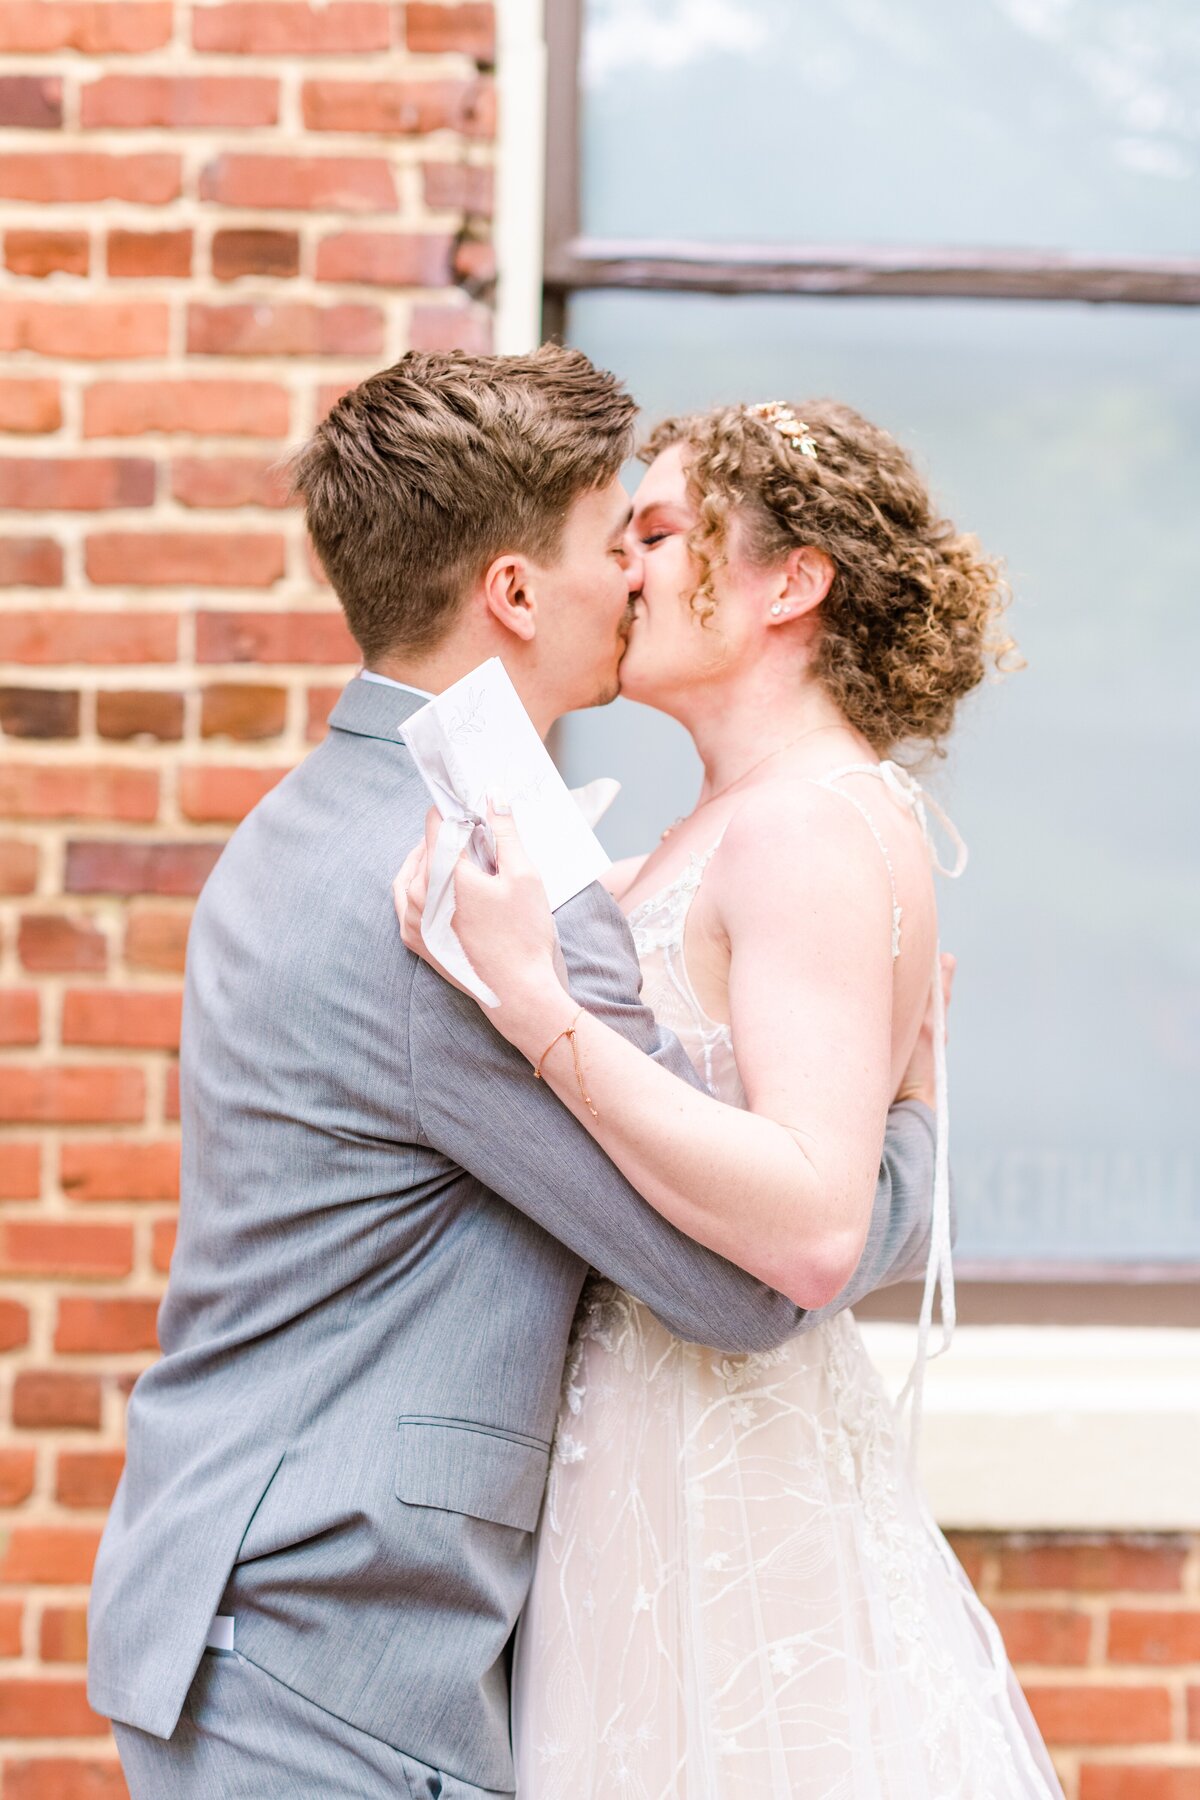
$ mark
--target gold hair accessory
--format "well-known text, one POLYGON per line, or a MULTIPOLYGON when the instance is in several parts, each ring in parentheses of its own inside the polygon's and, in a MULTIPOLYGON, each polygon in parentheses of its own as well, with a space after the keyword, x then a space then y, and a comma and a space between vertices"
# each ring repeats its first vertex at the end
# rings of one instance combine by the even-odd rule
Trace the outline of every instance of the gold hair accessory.
POLYGON ((781 402, 772 401, 753 404, 745 408, 746 414, 759 419, 774 429, 790 443, 791 447, 812 460, 818 460, 818 449, 806 423, 798 419, 792 410, 781 402))

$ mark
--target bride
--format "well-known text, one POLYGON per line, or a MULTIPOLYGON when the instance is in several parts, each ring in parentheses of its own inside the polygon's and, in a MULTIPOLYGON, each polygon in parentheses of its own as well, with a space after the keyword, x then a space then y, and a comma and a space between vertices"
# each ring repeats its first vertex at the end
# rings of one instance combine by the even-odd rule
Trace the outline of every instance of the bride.
MULTIPOLYGON (((902 746, 940 749, 959 701, 1009 648, 997 627, 1005 596, 995 565, 938 515, 910 460, 890 437, 842 404, 724 407, 659 425, 646 446, 629 551, 644 567, 621 675, 622 693, 676 717, 691 733, 706 770, 699 801, 650 854, 611 871, 643 968, 645 998, 688 1049, 708 1091, 692 1091, 573 1003, 557 978, 553 921, 509 818, 495 808, 499 877, 460 865, 455 928, 472 963, 501 1001, 492 1018, 652 1205, 689 1234, 810 1309, 832 1302, 859 1260, 870 1216, 886 1115, 939 984, 928 800, 891 755, 902 746)), ((637 1300, 596 1280, 585 1295, 568 1368, 535 1575, 515 1651, 514 1730, 520 1800, 1020 1800, 1062 1792, 993 1626, 931 1517, 911 1474, 911 1444, 935 1277, 952 1322, 943 1052, 934 1235, 909 1431, 900 1423, 846 1311, 773 1353, 731 1358, 673 1338, 637 1300)), ((419 954, 424 872, 418 852, 397 884, 405 941, 419 954)))

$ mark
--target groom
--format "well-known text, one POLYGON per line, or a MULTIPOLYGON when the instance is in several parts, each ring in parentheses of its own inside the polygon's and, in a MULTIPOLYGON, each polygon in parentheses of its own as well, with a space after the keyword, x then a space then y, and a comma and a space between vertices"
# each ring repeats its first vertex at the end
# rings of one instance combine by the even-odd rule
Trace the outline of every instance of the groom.
MULTIPOLYGON (((341 399, 298 459, 295 475, 313 537, 367 665, 339 698, 327 740, 248 817, 228 845, 198 904, 188 958, 182 1060, 183 1184, 179 1239, 159 1326, 164 1357, 139 1380, 130 1403, 127 1466, 99 1552, 91 1611, 91 1702, 112 1719, 133 1800, 396 1799, 511 1795, 507 1651, 527 1587, 571 1320, 589 1264, 642 1298, 674 1333, 732 1352, 769 1348, 814 1319, 683 1236, 648 1207, 473 1004, 404 949, 392 908, 391 879, 421 834, 428 799, 396 728, 428 695, 499 654, 540 731, 566 711, 614 698, 628 604, 641 576, 623 541, 630 510, 617 475, 630 450, 634 406, 615 380, 574 351, 550 347, 521 359, 412 354, 341 399)), ((696 1080, 683 1053, 640 1004, 638 965, 619 909, 594 885, 556 915, 573 995, 684 1080, 696 1080)), ((932 1115, 916 1101, 892 1110, 867 1251, 834 1309, 916 1268, 925 1253, 932 1182, 932 1115)))

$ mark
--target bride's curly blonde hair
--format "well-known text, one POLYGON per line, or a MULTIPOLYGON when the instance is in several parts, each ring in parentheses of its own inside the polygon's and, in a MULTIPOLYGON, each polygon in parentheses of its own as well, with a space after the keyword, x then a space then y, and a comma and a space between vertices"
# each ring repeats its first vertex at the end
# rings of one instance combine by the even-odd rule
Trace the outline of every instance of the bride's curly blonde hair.
POLYGON ((759 566, 770 566, 799 546, 815 546, 830 557, 836 573, 819 612, 814 671, 847 719, 881 755, 920 741, 940 756, 959 701, 982 681, 990 666, 1002 674, 1022 664, 1000 621, 1011 596, 998 562, 984 554, 977 540, 940 517, 910 458, 890 435, 844 404, 827 399, 806 401, 791 410, 806 426, 808 453, 751 407, 727 407, 663 420, 638 452, 645 463, 677 444, 684 446, 688 482, 700 517, 688 540, 701 574, 691 604, 703 623, 717 609, 713 578, 728 559, 729 532, 736 516, 746 554, 759 566))

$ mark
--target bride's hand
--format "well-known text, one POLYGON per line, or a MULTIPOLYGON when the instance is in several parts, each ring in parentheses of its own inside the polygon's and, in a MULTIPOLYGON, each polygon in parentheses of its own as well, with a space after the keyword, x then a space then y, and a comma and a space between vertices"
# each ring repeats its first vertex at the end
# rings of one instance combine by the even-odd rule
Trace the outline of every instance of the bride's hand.
MULTIPOLYGON (((499 1030, 514 1044, 542 1029, 549 1009, 562 1010, 565 976, 553 918, 540 877, 525 852, 510 812, 498 812, 492 805, 488 817, 495 841, 497 873, 489 876, 464 855, 455 870, 454 932, 474 970, 499 999, 499 1007, 488 1012, 499 1030)), ((427 815, 425 840, 408 856, 392 887, 404 943, 447 980, 461 988, 430 953, 420 930, 427 891, 429 862, 440 821, 435 808, 427 815)))

